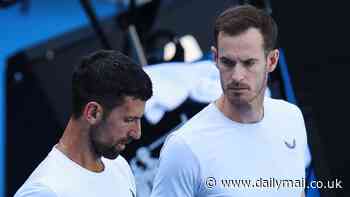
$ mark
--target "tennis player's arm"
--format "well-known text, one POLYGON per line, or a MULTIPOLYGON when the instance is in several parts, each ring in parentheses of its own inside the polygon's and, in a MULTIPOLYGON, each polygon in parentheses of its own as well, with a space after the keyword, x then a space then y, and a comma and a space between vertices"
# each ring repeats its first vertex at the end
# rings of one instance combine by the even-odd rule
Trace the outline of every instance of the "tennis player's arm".
POLYGON ((199 188, 200 182, 199 167, 199 163, 188 145, 180 138, 176 136, 171 137, 173 138, 168 139, 162 149, 160 157, 160 162, 157 174, 154 180, 153 184, 153 188, 152 192, 151 197, 192 197, 197 196, 199 188))
POLYGON ((48 187, 38 183, 37 184, 33 183, 35 184, 30 184, 24 185, 18 190, 14 196, 15 197, 57 197, 57 195, 49 188, 48 187))

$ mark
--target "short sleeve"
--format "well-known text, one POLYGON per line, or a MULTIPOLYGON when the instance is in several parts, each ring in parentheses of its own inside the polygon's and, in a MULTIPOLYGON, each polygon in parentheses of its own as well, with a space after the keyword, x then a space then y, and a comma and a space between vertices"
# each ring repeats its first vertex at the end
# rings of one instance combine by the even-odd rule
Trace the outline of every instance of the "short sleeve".
POLYGON ((311 154, 308 143, 307 134, 307 130, 306 130, 304 118, 302 113, 300 109, 296 106, 299 119, 301 127, 301 128, 303 131, 303 135, 305 139, 304 150, 304 155, 305 169, 309 167, 311 165, 311 161, 312 159, 311 154))
POLYGON ((167 140, 161 151, 160 158, 159 168, 154 180, 152 192, 151 197, 161 197, 165 196, 170 197, 192 197, 196 195, 199 190, 200 186, 200 167, 199 162, 190 148, 183 139, 178 136, 170 136, 167 140))
POLYGON ((14 196, 15 197, 57 197, 57 196, 51 189, 46 186, 39 183, 34 183, 32 184, 26 184, 21 187, 16 193, 14 196))

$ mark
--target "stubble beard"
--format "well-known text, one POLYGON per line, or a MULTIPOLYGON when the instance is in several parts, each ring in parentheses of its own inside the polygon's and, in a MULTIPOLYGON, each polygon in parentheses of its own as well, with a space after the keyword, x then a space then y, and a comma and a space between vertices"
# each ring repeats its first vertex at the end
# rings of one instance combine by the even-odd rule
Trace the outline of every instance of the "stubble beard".
MULTIPOLYGON (((119 156, 120 152, 120 151, 117 150, 115 145, 107 145, 99 140, 98 141, 100 133, 98 132, 103 132, 100 128, 99 129, 100 125, 96 127, 90 129, 90 142, 92 149, 95 153, 98 158, 103 157, 107 158, 108 159, 115 159, 119 156)), ((101 124, 103 124, 102 122, 101 124)))

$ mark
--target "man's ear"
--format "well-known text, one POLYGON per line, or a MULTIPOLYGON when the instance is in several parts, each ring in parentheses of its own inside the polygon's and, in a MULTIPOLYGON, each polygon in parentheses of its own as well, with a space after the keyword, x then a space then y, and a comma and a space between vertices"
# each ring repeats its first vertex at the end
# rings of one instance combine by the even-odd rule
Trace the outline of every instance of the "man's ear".
POLYGON ((273 49, 275 50, 270 51, 267 57, 267 71, 270 72, 274 71, 278 63, 279 57, 279 50, 277 49, 273 49))
POLYGON ((93 101, 88 103, 87 103, 84 108, 83 115, 85 120, 86 120, 92 125, 94 125, 98 123, 102 120, 103 113, 103 109, 101 105, 98 103, 93 101))
POLYGON ((213 55, 213 59, 215 62, 216 66, 218 66, 218 51, 216 47, 215 46, 211 46, 211 51, 213 55))

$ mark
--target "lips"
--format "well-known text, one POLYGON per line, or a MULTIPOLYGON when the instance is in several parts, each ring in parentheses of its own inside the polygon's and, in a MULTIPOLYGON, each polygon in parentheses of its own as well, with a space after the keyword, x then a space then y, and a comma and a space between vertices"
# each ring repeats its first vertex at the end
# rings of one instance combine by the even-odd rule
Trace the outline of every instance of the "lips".
POLYGON ((229 89, 236 90, 245 90, 249 88, 231 88, 229 89))
POLYGON ((229 90, 236 91, 245 91, 249 89, 247 88, 229 88, 229 90))
POLYGON ((227 89, 233 90, 237 90, 237 91, 241 90, 245 90, 249 89, 249 86, 247 85, 241 84, 239 85, 235 84, 231 84, 227 86, 227 89))

